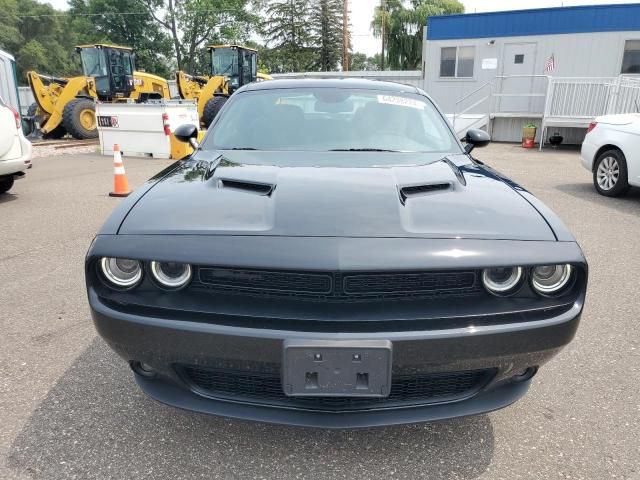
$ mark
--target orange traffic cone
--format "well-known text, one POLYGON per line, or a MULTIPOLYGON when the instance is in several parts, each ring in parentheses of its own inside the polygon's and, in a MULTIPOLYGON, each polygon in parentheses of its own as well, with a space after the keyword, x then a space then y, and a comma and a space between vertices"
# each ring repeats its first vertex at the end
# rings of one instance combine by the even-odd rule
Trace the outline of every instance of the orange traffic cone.
POLYGON ((113 149, 114 153, 114 191, 109 193, 109 196, 116 197, 126 197, 131 193, 126 176, 119 145, 115 144, 113 149))

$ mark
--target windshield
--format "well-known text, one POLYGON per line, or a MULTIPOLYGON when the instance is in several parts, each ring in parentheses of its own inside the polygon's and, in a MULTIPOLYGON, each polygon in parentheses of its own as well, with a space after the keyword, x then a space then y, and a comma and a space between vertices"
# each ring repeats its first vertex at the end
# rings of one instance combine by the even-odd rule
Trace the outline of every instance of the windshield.
POLYGON ((222 76, 238 76, 237 65, 238 54, 235 49, 227 48, 217 48, 211 50, 212 58, 212 74, 215 76, 219 75, 222 76))
POLYGON ((212 134, 208 136, 203 147, 207 149, 239 149, 285 151, 330 151, 343 150, 460 153, 460 148, 443 118, 428 99, 417 94, 355 89, 316 88, 312 89, 285 89, 245 92, 234 97, 214 126, 212 134))
POLYGON ((107 68, 104 56, 102 50, 97 48, 85 48, 81 50, 81 57, 84 75, 90 77, 107 76, 107 68))

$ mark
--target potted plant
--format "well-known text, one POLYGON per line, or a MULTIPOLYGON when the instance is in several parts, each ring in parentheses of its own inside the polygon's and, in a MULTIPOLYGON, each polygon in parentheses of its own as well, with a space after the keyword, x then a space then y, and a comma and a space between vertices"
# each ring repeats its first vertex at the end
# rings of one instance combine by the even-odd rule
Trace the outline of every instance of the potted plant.
POLYGON ((533 123, 529 123, 524 126, 522 132, 522 146, 525 148, 533 148, 534 146, 537 128, 537 126, 533 123))

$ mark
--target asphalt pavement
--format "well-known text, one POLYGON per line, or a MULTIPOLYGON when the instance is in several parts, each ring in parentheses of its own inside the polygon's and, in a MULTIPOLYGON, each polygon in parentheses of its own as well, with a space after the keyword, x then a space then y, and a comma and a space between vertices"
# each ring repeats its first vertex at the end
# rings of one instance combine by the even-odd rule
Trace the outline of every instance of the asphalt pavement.
MULTIPOLYGON (((621 199, 604 198, 595 193, 589 173, 580 167, 577 150, 526 151, 518 146, 495 144, 477 152, 478 157, 523 185, 558 213, 578 239, 590 264, 590 282, 586 305, 577 337, 562 353, 539 371, 527 396, 507 409, 480 416, 437 423, 362 430, 316 430, 260 424, 195 414, 167 407, 145 397, 135 384, 128 368, 97 336, 90 319, 84 286, 83 258, 96 231, 119 200, 107 196, 112 183, 112 159, 93 154, 71 155, 35 159, 33 169, 0 201, 0 479, 64 479, 321 478, 548 479, 640 479, 640 189, 621 199)), ((124 158, 129 182, 135 187, 171 162, 164 160, 124 158)))

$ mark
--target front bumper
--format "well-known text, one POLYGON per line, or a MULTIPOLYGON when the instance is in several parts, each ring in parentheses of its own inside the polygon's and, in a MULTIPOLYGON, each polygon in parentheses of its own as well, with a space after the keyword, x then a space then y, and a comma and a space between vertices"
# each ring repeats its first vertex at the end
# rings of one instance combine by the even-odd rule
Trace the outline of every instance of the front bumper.
POLYGON ((589 135, 583 142, 581 148, 581 152, 580 156, 581 162, 584 168, 591 172, 593 171, 593 165, 595 158, 595 156, 599 148, 599 146, 589 141, 589 135))
POLYGON ((329 428, 364 427, 430 421, 482 413, 508 406, 526 393, 530 380, 518 378, 518 374, 529 368, 535 369, 550 359, 573 338, 578 325, 582 307, 582 298, 570 309, 555 317, 544 320, 441 330, 388 332, 319 333, 247 328, 136 315, 117 310, 101 301, 95 290, 89 287, 89 299, 94 322, 99 333, 119 355, 129 362, 142 362, 152 367, 157 373, 154 379, 136 375, 137 382, 146 393, 157 400, 181 408, 207 413, 260 421, 329 428), (393 347, 393 375, 421 375, 434 373, 482 371, 491 372, 488 380, 467 395, 445 401, 411 402, 389 407, 382 404, 359 409, 329 411, 318 408, 273 404, 255 398, 251 400, 209 394, 196 387, 181 374, 179 366, 190 365, 205 368, 231 365, 236 369, 256 369, 278 374, 281 362, 283 341, 296 338, 330 340, 358 340, 381 339, 391 340, 393 347))

